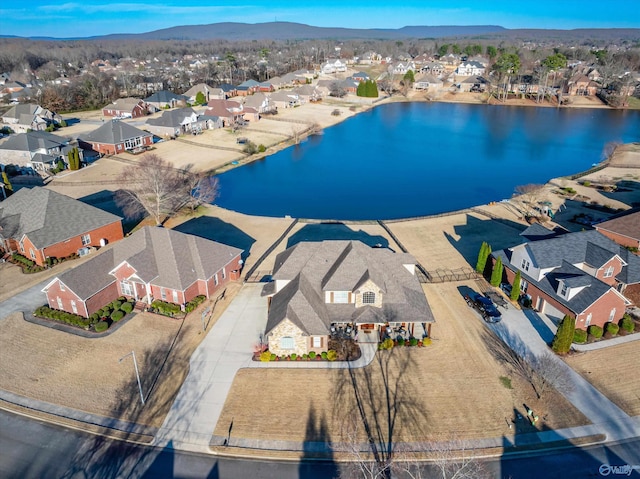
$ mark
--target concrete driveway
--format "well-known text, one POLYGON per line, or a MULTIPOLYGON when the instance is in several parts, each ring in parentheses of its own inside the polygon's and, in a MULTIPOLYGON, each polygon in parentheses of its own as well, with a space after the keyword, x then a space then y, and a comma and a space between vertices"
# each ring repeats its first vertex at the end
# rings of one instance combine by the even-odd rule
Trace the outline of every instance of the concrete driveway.
POLYGON ((47 304, 46 295, 41 291, 51 280, 51 278, 31 287, 0 303, 0 320, 15 312, 24 312, 31 313, 38 307, 47 304))

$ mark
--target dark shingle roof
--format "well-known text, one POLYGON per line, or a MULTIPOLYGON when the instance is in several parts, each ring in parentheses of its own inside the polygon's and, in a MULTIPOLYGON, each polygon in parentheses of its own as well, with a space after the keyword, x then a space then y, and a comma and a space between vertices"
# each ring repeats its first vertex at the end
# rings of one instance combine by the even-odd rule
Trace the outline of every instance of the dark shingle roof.
POLYGON ((203 238, 160 227, 145 227, 128 237, 116 243, 108 250, 100 254, 83 264, 64 273, 57 278, 83 299, 88 298, 113 282, 115 277, 108 273, 125 261, 136 270, 136 275, 146 282, 150 282, 158 286, 182 291, 198 280, 207 280, 236 257, 241 254, 242 250, 203 238))
POLYGON ((117 216, 56 192, 40 187, 21 189, 0 204, 0 235, 6 238, 10 237, 19 240, 23 235, 27 235, 36 248, 40 249, 69 239, 101 227, 122 220, 117 216))
MULTIPOLYGON (((290 281, 272 299, 266 331, 268 333, 286 317, 308 334, 326 334, 332 322, 357 321, 362 323, 366 309, 371 309, 365 316, 375 316, 377 320, 415 322, 433 322, 434 318, 419 281, 404 265, 415 265, 415 260, 411 255, 393 252, 383 248, 372 248, 359 241, 325 241, 321 242, 303 242, 289 248, 276 257, 273 279, 290 281), (326 291, 348 291, 355 292, 368 280, 372 281, 382 293, 383 309, 368 306, 356 308, 354 304, 325 303, 324 299, 326 291)), ((265 292, 272 293, 271 284, 265 287, 265 292)))
POLYGON ((40 149, 49 149, 62 146, 69 143, 69 139, 43 131, 30 131, 30 132, 13 135, 0 145, 0 149, 16 151, 26 151, 33 152, 40 149))
POLYGON ((82 140, 92 143, 102 143, 112 145, 123 143, 126 140, 135 138, 152 136, 151 134, 119 120, 113 120, 106 122, 97 129, 84 136, 82 140))
POLYGON ((145 102, 152 103, 170 103, 173 101, 185 101, 189 99, 185 96, 176 94, 172 92, 164 90, 162 90, 152 94, 152 95, 145 99, 145 102))
POLYGON ((636 209, 628 211, 609 220, 598 224, 594 226, 597 230, 601 229, 626 236, 640 241, 640 211, 636 209))
POLYGON ((183 108, 172 110, 164 111, 160 117, 156 118, 150 118, 145 122, 150 125, 168 127, 172 127, 176 128, 181 126, 182 122, 188 117, 196 113, 192 108, 188 107, 189 108, 183 108))

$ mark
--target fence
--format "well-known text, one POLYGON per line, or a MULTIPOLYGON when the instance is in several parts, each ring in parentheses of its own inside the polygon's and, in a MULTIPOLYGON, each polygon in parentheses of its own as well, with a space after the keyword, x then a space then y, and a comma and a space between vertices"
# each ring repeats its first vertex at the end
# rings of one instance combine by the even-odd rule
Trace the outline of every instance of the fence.
POLYGON ((440 268, 433 271, 425 271, 427 278, 426 282, 435 283, 439 283, 459 281, 471 279, 477 279, 478 275, 475 270, 469 267, 462 267, 457 269, 446 269, 440 268))

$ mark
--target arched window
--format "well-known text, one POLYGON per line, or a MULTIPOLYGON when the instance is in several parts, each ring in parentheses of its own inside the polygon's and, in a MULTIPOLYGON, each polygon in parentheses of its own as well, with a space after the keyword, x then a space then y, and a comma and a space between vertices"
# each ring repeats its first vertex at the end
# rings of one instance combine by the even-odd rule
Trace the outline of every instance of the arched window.
POLYGON ((362 296, 362 300, 363 304, 374 304, 376 300, 376 296, 374 292, 366 291, 368 292, 364 292, 362 296))

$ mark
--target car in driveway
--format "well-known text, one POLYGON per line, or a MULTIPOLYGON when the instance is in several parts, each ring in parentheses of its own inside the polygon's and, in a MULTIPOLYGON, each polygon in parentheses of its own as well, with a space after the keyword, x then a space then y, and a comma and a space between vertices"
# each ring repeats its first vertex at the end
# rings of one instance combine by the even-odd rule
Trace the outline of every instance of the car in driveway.
POLYGON ((477 292, 473 292, 465 298, 468 304, 478 311, 486 322, 494 323, 501 321, 501 313, 491 299, 477 292))

